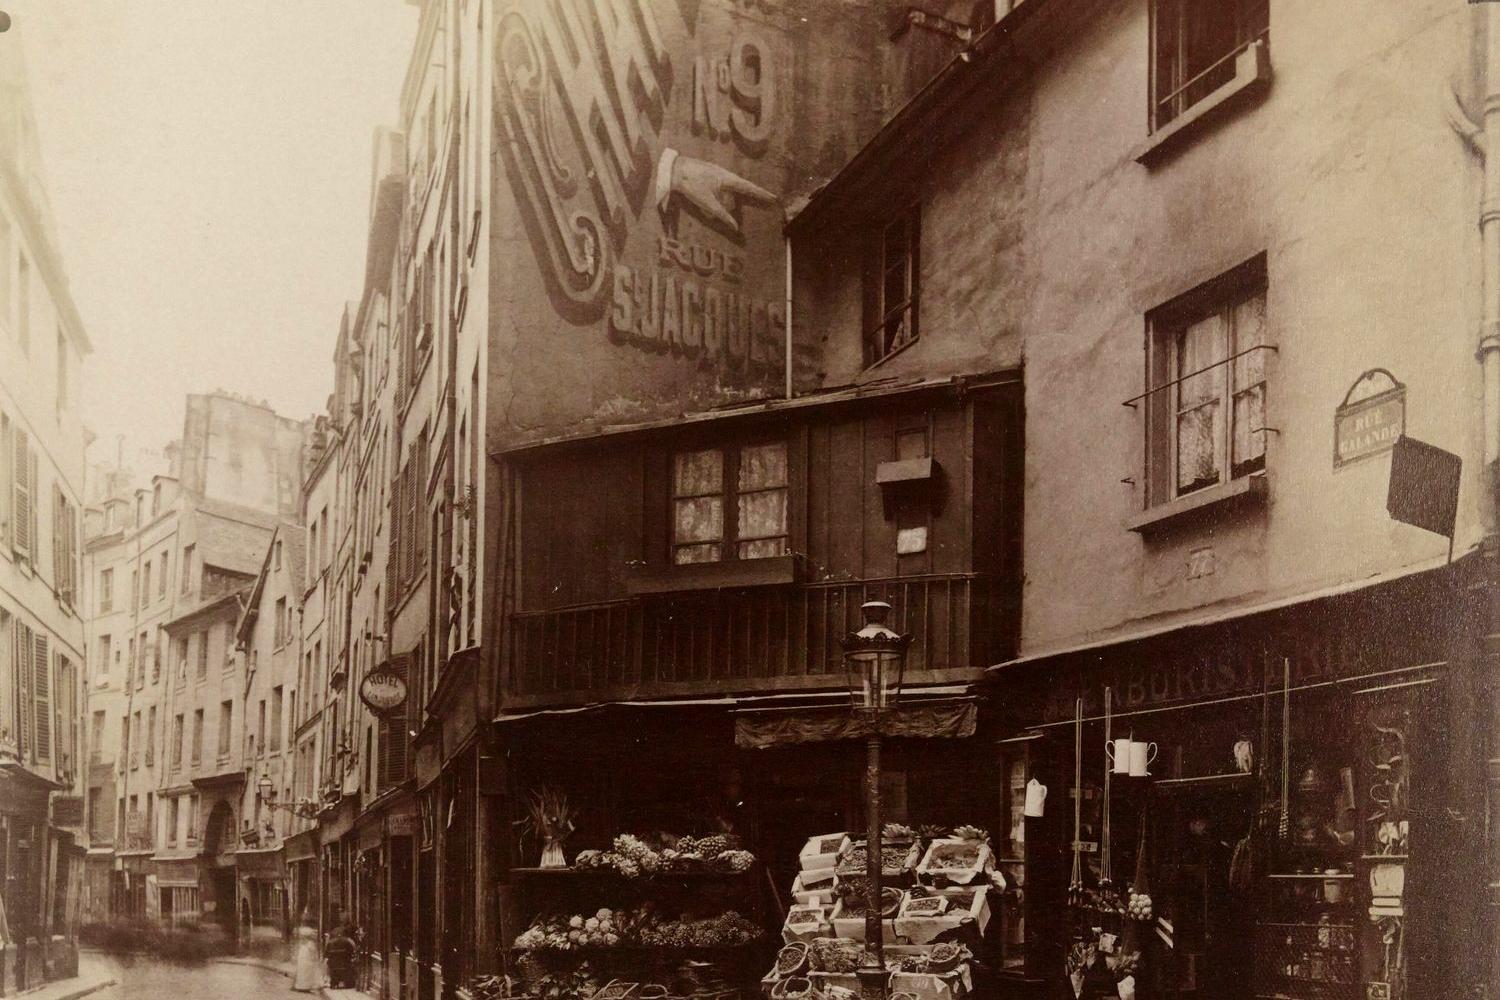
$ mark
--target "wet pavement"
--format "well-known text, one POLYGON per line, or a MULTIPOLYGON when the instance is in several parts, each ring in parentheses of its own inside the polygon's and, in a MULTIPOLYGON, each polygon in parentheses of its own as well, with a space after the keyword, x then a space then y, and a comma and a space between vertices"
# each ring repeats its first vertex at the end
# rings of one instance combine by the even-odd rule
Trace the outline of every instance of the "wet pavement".
POLYGON ((319 995, 292 991, 290 979, 276 971, 247 964, 208 962, 197 965, 182 965, 162 963, 143 958, 133 960, 109 958, 95 955, 89 964, 116 980, 116 984, 89 995, 88 1000, 305 1000, 319 995))

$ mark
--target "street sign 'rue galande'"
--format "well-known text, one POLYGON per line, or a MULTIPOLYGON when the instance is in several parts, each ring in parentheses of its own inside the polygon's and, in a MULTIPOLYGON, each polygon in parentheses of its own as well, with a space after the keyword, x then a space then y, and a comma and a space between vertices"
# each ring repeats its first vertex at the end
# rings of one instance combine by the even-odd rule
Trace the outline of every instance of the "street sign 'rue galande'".
POLYGON ((1335 412, 1334 439, 1334 468, 1338 469, 1353 463, 1391 450, 1405 432, 1405 386, 1384 369, 1377 368, 1365 372, 1356 380, 1335 412), (1389 383, 1386 389, 1352 400, 1355 391, 1368 382, 1373 385, 1378 379, 1389 383))

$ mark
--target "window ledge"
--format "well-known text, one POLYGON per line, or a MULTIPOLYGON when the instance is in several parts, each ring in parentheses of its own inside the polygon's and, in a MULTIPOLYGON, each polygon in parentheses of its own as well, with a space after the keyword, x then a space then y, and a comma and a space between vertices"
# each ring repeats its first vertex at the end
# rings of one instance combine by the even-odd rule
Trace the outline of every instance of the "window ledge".
POLYGON ((1124 523, 1127 529, 1143 535, 1149 535, 1199 519, 1210 518, 1231 509, 1263 505, 1267 492, 1267 481, 1264 473, 1255 473, 1154 506, 1131 517, 1124 523))
POLYGON ((796 583, 802 576, 800 556, 792 554, 776 557, 664 566, 660 568, 635 567, 629 575, 628 588, 632 596, 796 583))
POLYGON ((1149 168, 1157 165, 1181 147, 1188 138, 1206 129, 1233 105, 1264 91, 1272 80, 1268 48, 1264 38, 1249 45, 1236 57, 1234 78, 1206 96, 1167 124, 1154 132, 1131 152, 1133 159, 1149 168))

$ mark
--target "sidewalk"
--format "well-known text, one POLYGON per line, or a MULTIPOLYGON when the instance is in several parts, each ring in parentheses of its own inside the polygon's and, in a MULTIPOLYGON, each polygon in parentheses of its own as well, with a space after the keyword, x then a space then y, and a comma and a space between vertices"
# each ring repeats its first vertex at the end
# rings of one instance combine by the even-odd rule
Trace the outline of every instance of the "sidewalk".
POLYGON ((77 1000, 116 984, 114 980, 97 961, 86 954, 79 953, 79 975, 54 982, 16 995, 27 1000, 77 1000))
MULTIPOLYGON (((225 956, 213 960, 217 962, 250 966, 276 972, 290 979, 294 978, 295 966, 293 962, 259 957, 225 956)), ((328 1000, 373 1000, 373 995, 354 989, 336 989, 326 986, 321 988, 321 995, 328 1000)))

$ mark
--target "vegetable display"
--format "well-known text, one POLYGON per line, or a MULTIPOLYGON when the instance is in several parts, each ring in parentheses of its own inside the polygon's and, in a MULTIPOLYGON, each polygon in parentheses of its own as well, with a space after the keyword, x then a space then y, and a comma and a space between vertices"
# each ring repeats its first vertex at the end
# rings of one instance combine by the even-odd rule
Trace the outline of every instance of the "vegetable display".
POLYGON ((705 948, 741 945, 757 939, 762 934, 759 927, 736 911, 730 910, 712 917, 696 918, 687 915, 664 919, 650 902, 637 907, 618 911, 603 907, 592 915, 553 916, 539 919, 514 941, 517 949, 561 951, 608 948, 637 945, 658 947, 705 948))
POLYGON ((737 873, 748 871, 757 862, 753 853, 739 849, 728 836, 716 835, 701 838, 681 837, 671 846, 655 847, 639 837, 628 833, 617 836, 608 851, 590 850, 580 851, 573 862, 576 869, 612 871, 630 880, 662 874, 710 871, 737 873))

